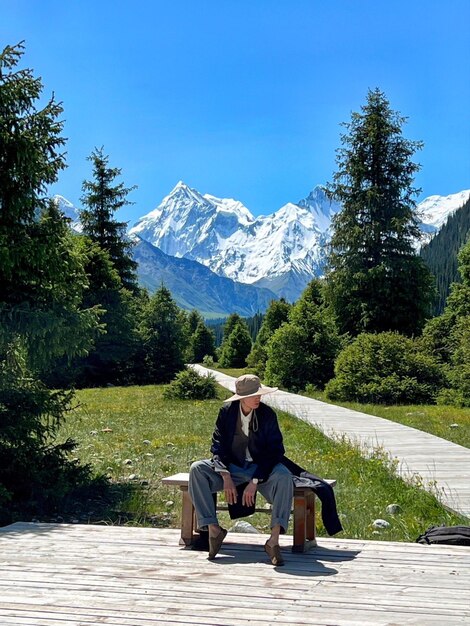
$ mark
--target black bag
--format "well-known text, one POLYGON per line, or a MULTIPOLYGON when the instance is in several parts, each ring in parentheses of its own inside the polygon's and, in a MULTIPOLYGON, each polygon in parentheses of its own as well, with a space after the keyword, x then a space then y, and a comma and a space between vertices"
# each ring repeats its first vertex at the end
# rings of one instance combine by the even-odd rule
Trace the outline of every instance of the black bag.
POLYGON ((433 544, 461 545, 470 546, 470 526, 432 526, 426 530, 424 534, 420 535, 416 540, 417 543, 432 545, 433 544))

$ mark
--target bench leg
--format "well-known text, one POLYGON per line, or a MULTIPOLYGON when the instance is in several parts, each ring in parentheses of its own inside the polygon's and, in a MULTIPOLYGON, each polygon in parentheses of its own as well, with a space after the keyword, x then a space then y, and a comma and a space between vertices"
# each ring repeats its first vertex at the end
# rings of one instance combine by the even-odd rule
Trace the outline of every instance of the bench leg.
POLYGON ((182 505, 181 532, 180 545, 184 545, 188 546, 192 544, 194 539, 194 531, 195 525, 194 518, 195 512, 187 487, 181 487, 183 499, 182 505))
POLYGON ((306 541, 315 543, 311 545, 316 545, 316 537, 315 508, 315 501, 316 497, 313 491, 310 491, 306 497, 306 541))
POLYGON ((304 552, 317 545, 315 537, 315 494, 309 490, 294 495, 294 526, 293 543, 292 552, 304 552))

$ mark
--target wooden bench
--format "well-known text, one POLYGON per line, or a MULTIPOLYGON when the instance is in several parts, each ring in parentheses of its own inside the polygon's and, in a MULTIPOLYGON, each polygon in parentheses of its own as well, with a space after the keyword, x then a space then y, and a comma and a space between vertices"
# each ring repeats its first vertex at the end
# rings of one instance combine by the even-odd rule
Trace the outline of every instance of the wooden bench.
MULTIPOLYGON (((293 552, 304 552, 317 545, 316 538, 315 513, 315 501, 316 497, 312 489, 304 487, 295 487, 294 491, 293 504, 293 552)), ((197 524, 194 508, 188 492, 189 473, 180 473, 161 479, 164 484, 178 487, 182 493, 181 538, 179 544, 188 546, 197 538, 195 531, 197 524)), ((257 512, 270 513, 270 509, 256 509, 257 512)), ((334 488, 336 480, 326 480, 334 488)), ((218 510, 226 510, 226 507, 216 505, 218 510)))

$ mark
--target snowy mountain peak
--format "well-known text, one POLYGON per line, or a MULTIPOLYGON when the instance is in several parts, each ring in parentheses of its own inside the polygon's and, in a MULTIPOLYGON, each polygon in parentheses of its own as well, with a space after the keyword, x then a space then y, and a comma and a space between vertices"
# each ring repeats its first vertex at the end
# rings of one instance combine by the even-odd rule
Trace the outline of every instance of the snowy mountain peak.
POLYGON ((423 223, 428 225, 432 225, 434 233, 441 228, 451 214, 463 206, 470 197, 470 190, 463 190, 461 192, 445 196, 435 195, 430 196, 421 202, 418 206, 418 212, 423 223))
POLYGON ((204 198, 216 206, 218 211, 223 212, 236 214, 240 222, 241 223, 250 224, 254 222, 255 218, 247 208, 239 201, 232 199, 215 197, 209 194, 204 194, 204 198))
POLYGON ((59 209, 64 215, 66 217, 71 220, 70 226, 74 231, 78 232, 82 232, 82 226, 79 219, 79 213, 75 206, 66 198, 56 193, 51 199, 55 202, 59 209))
POLYGON ((139 220, 129 232, 138 235, 143 239, 149 241, 167 254, 178 257, 187 256, 208 265, 212 255, 234 232, 247 227, 254 222, 254 218, 242 203, 231 199, 221 199, 211 195, 204 196, 180 181, 169 194, 165 197, 157 208, 139 220))
POLYGON ((195 189, 191 188, 182 181, 179 181, 170 193, 163 201, 162 204, 166 202, 170 199, 176 200, 185 200, 189 202, 194 202, 204 204, 204 199, 202 195, 195 189))
POLYGON ((289 202, 281 207, 280 209, 273 214, 273 217, 284 218, 292 220, 292 219, 296 219, 301 215, 306 213, 305 209, 296 204, 289 202))
MULTIPOLYGON (((313 276, 320 275, 323 271, 332 218, 341 209, 341 205, 328 197, 324 187, 318 185, 303 199, 296 203, 289 202, 272 214, 255 218, 243 204, 233 199, 223 199, 207 194, 203 195, 180 181, 157 209, 140 220, 130 231, 155 245, 168 254, 175 256, 184 256, 202 263, 218 274, 240 282, 267 286, 291 300, 295 300, 313 276)), ((427 199, 417 207, 423 214, 422 230, 429 233, 435 232, 444 222, 448 216, 468 199, 470 191, 465 191, 445 198, 433 197, 427 199)))
POLYGON ((325 188, 323 186, 317 185, 306 198, 299 201, 298 205, 302 207, 308 208, 314 217, 316 225, 320 232, 324 233, 329 229, 333 215, 341 209, 341 205, 339 203, 332 200, 327 196, 325 188))
MULTIPOLYGON (((270 288, 278 295, 294 301, 312 278, 323 273, 327 245, 330 238, 331 219, 341 208, 340 204, 330 200, 322 186, 317 186, 303 199, 296 203, 289 202, 270 215, 255 218, 245 205, 234 199, 220 198, 207 194, 203 195, 180 180, 158 207, 140 219, 129 231, 129 236, 149 242, 168 255, 198 261, 216 273, 236 281, 270 288)), ((447 218, 470 198, 470 189, 447 196, 430 196, 416 207, 422 221, 420 227, 427 241, 446 222, 447 218)), ((78 212, 70 202, 61 196, 55 196, 55 200, 65 215, 72 220, 72 228, 79 230, 78 212)))

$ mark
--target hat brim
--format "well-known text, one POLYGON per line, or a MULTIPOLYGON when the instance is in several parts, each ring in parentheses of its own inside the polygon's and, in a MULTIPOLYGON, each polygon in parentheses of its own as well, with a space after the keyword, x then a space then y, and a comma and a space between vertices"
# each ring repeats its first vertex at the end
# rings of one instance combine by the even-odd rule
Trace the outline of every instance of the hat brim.
POLYGON ((244 395, 240 395, 236 393, 230 397, 223 401, 226 402, 230 402, 238 400, 242 400, 250 397, 259 396, 271 393, 278 391, 277 387, 273 388, 264 386, 262 386, 255 392, 250 394, 244 395))

